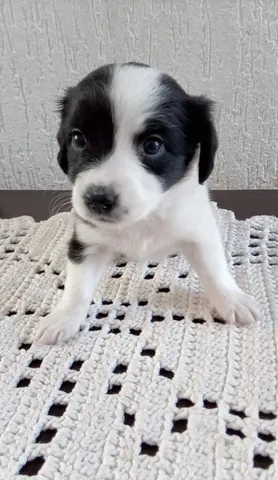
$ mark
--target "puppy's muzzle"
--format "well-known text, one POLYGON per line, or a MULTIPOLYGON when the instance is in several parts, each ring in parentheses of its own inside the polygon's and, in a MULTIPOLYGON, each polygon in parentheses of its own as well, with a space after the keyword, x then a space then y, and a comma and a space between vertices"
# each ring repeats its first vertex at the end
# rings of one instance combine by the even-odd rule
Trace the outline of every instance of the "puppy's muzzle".
POLYGON ((114 209, 118 206, 118 196, 114 190, 112 186, 99 186, 91 185, 87 190, 84 195, 84 200, 85 204, 89 210, 93 213, 100 215, 107 215, 112 213, 114 209))

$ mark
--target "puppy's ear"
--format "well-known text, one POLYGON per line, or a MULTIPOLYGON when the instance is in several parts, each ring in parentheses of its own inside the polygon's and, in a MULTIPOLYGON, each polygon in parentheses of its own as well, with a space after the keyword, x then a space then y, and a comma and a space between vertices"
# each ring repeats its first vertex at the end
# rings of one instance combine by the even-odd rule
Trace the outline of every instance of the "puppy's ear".
POLYGON ((57 135, 57 139, 60 149, 58 153, 57 159, 60 166, 66 175, 68 170, 67 148, 65 135, 64 130, 64 125, 66 118, 68 114, 70 101, 70 96, 73 89, 69 87, 65 92, 64 96, 63 96, 57 100, 57 111, 60 115, 61 119, 60 127, 57 135))
POLYGON ((186 133, 189 141, 193 142, 193 147, 194 151, 200 145, 199 166, 199 183, 202 184, 209 178, 214 166, 214 160, 218 145, 217 133, 213 122, 212 113, 213 102, 202 96, 198 97, 190 96, 186 102, 187 118, 188 121, 186 133))
POLYGON ((65 142, 63 131, 61 126, 57 134, 57 140, 60 148, 57 156, 57 160, 61 168, 66 175, 68 172, 68 166, 67 151, 66 140, 65 142))

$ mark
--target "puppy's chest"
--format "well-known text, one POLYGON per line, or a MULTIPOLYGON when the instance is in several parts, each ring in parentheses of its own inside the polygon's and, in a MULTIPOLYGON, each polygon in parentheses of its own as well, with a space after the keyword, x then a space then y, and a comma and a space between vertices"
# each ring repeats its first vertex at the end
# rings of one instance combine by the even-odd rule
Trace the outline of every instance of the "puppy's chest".
POLYGON ((166 225, 156 221, 155 223, 148 225, 133 226, 120 232, 101 231, 99 229, 89 232, 82 228, 81 236, 84 241, 88 241, 88 233, 91 240, 92 245, 97 245, 103 248, 104 247, 117 255, 124 256, 129 260, 138 261, 142 261, 150 259, 157 260, 161 260, 167 255, 175 252, 178 248, 177 243, 169 231, 166 225))
POLYGON ((166 232, 161 232, 150 232, 131 232, 126 236, 119 238, 115 245, 116 247, 115 252, 126 257, 128 260, 141 261, 148 260, 146 259, 160 260, 169 253, 173 253, 175 247, 166 232))

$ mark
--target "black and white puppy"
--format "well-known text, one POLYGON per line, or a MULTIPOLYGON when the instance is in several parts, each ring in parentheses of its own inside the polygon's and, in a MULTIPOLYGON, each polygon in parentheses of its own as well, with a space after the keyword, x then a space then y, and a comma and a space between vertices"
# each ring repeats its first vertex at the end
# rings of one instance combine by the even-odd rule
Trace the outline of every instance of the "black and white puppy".
POLYGON ((211 207, 205 182, 212 171, 217 145, 217 137, 211 114, 211 102, 203 97, 193 97, 185 93, 175 80, 155 69, 141 64, 130 63, 104 66, 92 72, 76 86, 68 89, 60 105, 61 123, 57 138, 60 146, 58 161, 61 167, 72 183, 72 203, 75 214, 75 230, 69 245, 66 283, 63 297, 52 313, 41 322, 37 338, 38 343, 51 344, 65 341, 77 334, 85 319, 94 292, 108 264, 120 255, 136 261, 159 258, 177 251, 183 253, 199 275, 208 298, 221 317, 231 323, 248 324, 257 319, 259 314, 255 301, 240 289, 229 272, 215 219, 211 207))

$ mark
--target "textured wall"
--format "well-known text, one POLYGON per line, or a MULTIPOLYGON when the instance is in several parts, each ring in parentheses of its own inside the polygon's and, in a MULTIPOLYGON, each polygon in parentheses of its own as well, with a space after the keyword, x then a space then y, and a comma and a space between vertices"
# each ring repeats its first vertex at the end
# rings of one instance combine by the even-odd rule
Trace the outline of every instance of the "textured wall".
POLYGON ((45 189, 66 188, 66 183, 56 164, 57 147, 55 138, 57 125, 54 100, 63 87, 77 81, 90 70, 105 62, 134 60, 147 62, 175 75, 189 93, 207 93, 218 102, 217 121, 220 138, 220 148, 212 184, 216 188, 278 188, 278 26, 278 2, 274 0, 123 0, 0 0, 0 43, 1 47, 0 88, 1 97, 0 126, 1 130, 0 151, 1 171, 0 188, 33 189, 45 189))

